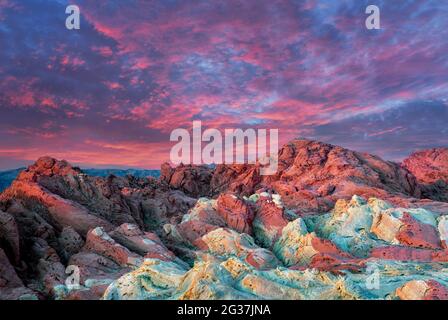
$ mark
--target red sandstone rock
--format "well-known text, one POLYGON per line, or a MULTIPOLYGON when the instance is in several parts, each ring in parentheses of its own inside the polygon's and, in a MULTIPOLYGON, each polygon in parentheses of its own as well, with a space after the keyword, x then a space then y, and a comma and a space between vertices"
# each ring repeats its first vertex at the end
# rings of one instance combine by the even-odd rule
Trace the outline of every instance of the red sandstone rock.
POLYGON ((254 213, 252 208, 243 200, 232 194, 221 194, 217 200, 217 211, 225 220, 228 226, 233 229, 241 233, 252 234, 252 222, 254 218, 254 213))
MULTIPOLYGON (((361 259, 356 259, 348 253, 342 251, 333 243, 329 240, 320 238, 313 233, 305 235, 301 240, 302 245, 297 248, 297 253, 301 254, 301 259, 297 264, 290 267, 292 269, 297 269, 302 270, 308 268, 316 269, 321 271, 325 271, 340 275, 343 274, 343 271, 358 272, 365 266, 361 259)), ((289 241, 293 241, 292 239, 288 239, 289 241)))
POLYGON ((415 219, 408 213, 404 213, 401 219, 403 226, 399 230, 395 238, 401 243, 409 246, 416 247, 432 249, 441 249, 441 244, 438 233, 436 228, 430 225, 420 222, 415 219))
POLYGON ((424 150, 416 152, 403 161, 403 165, 411 172, 415 175, 419 182, 427 184, 431 184, 440 181, 448 182, 448 148, 433 148, 435 149, 424 150))
POLYGON ((111 259, 117 263, 122 266, 137 266, 143 261, 142 257, 132 252, 125 247, 119 244, 107 234, 103 228, 98 227, 88 232, 84 250, 88 251, 92 251, 99 254, 111 259))
POLYGON ((175 259, 175 255, 165 247, 157 235, 153 233, 141 231, 136 225, 128 224, 123 224, 110 233, 110 236, 120 244, 138 254, 150 258, 156 258, 161 260, 170 261, 175 259))
POLYGON ((288 224, 288 220, 284 214, 284 208, 281 207, 272 200, 272 198, 263 196, 256 202, 256 215, 253 226, 254 230, 255 238, 264 246, 270 249, 273 245, 281 235, 283 228, 288 224))
MULTIPOLYGON (((262 198, 254 204, 254 211, 241 196, 263 191, 280 193, 284 206, 304 214, 329 211, 338 198, 349 198, 354 194, 379 197, 398 204, 402 207, 423 207, 440 214, 447 213, 448 203, 411 198, 419 197, 421 188, 427 193, 443 194, 440 181, 445 181, 446 159, 443 151, 412 157, 412 161, 405 162, 405 168, 371 155, 359 153, 327 144, 304 140, 294 140, 279 151, 279 171, 273 176, 260 176, 258 165, 219 165, 215 170, 202 166, 183 165, 175 168, 163 164, 160 181, 127 177, 96 178, 87 176, 66 162, 44 157, 22 172, 10 188, 0 195, 0 224, 0 242, 6 257, 8 263, 20 268, 20 277, 34 277, 30 270, 37 272, 37 278, 31 280, 32 288, 44 288, 42 292, 51 297, 54 286, 63 283, 65 266, 72 264, 80 267, 82 281, 93 279, 114 279, 130 270, 128 266, 138 264, 144 256, 165 260, 175 259, 174 255, 165 245, 178 254, 189 256, 192 247, 181 242, 193 244, 198 250, 207 248, 201 237, 225 224, 240 232, 254 232, 258 241, 268 248, 275 242, 288 222, 283 206, 279 205, 270 196, 262 198), (211 195, 219 196, 215 206, 192 213, 190 219, 182 219, 197 201, 189 196, 211 195), (165 223, 178 233, 180 242, 168 240, 163 233, 165 223), (101 230, 100 235, 92 231, 88 233, 90 229, 101 230), (146 230, 158 232, 161 238, 146 230), (82 247, 83 239, 87 234, 86 244, 82 247), (419 178, 419 185, 412 172, 419 178), (125 226, 136 225, 135 229, 125 226), (431 184, 431 190, 424 184, 431 184)), ((403 219, 404 225, 397 237, 404 246, 393 246, 373 249, 371 256, 384 259, 438 262, 448 262, 448 251, 441 250, 437 230, 405 215, 403 219)), ((311 242, 311 255, 307 267, 340 274, 344 270, 355 272, 364 266, 362 262, 341 251, 332 242, 315 237, 311 242)), ((264 249, 260 252, 250 252, 244 257, 245 261, 257 268, 269 268, 273 266, 265 261, 269 251, 264 249)), ((67 298, 99 298, 103 284, 89 289, 74 292, 67 298)), ((7 287, 8 296, 18 298, 22 292, 32 292, 22 284, 7 287)))
POLYGON ((166 162, 162 167, 160 180, 166 183, 172 187, 183 191, 189 195, 197 197, 210 195, 210 181, 212 177, 212 170, 206 166, 180 165, 173 169, 166 162))
POLYGON ((386 246, 382 247, 374 248, 371 253, 371 257, 387 260, 407 261, 428 262, 448 262, 448 250, 439 250, 423 249, 413 248, 402 246, 386 246))
POLYGON ((444 286, 438 282, 434 280, 425 280, 427 281, 419 280, 415 280, 408 282, 404 285, 396 290, 396 295, 402 300, 448 300, 448 288, 444 286))
POLYGON ((64 227, 71 226, 78 232, 84 236, 89 230, 98 226, 102 226, 108 230, 112 229, 112 225, 108 222, 91 214, 86 208, 72 201, 64 199, 57 195, 50 193, 42 187, 36 183, 32 182, 15 181, 12 186, 0 195, 0 201, 5 201, 8 199, 24 199, 36 202, 45 207, 48 213, 60 229, 64 227))
POLYGON ((279 149, 279 165, 277 174, 270 176, 260 176, 258 165, 235 165, 231 166, 219 165, 214 171, 210 187, 216 193, 228 191, 235 192, 241 195, 249 195, 262 188, 273 188, 275 192, 281 195, 285 204, 289 207, 299 209, 303 211, 328 211, 338 198, 349 198, 355 194, 367 197, 374 196, 382 198, 395 194, 404 197, 419 197, 421 192, 414 176, 404 168, 395 163, 386 161, 372 155, 356 152, 332 145, 310 140, 294 140, 279 149))
POLYGON ((359 272, 364 268, 364 264, 360 260, 352 259, 344 259, 339 256, 331 254, 325 253, 319 253, 313 256, 309 267, 322 271, 326 271, 334 274, 341 275, 345 273, 342 271, 359 272))
POLYGON ((63 160, 59 161, 49 157, 40 157, 34 164, 30 166, 25 170, 20 173, 17 180, 33 182, 37 182, 38 179, 43 176, 59 176, 76 175, 82 172, 79 168, 74 168, 67 162, 63 160))
POLYGON ((192 220, 190 221, 184 222, 178 226, 178 230, 181 235, 185 240, 191 244, 196 246, 199 248, 203 248, 203 244, 201 238, 203 236, 211 231, 219 228, 219 226, 213 225, 199 221, 192 220))
POLYGON ((422 184, 423 197, 439 201, 448 201, 448 148, 435 148, 416 152, 403 161, 403 166, 409 170, 417 179, 418 183, 422 184))
POLYGON ((213 176, 210 183, 210 187, 214 194, 227 191, 238 194, 241 196, 248 196, 254 193, 259 188, 262 178, 259 173, 259 167, 256 165, 239 164, 231 165, 224 165, 222 164, 217 166, 213 173, 213 176))
POLYGON ((425 298, 425 300, 448 300, 448 288, 442 285, 438 282, 434 280, 427 280, 426 283, 428 285, 429 289, 426 293, 425 298))

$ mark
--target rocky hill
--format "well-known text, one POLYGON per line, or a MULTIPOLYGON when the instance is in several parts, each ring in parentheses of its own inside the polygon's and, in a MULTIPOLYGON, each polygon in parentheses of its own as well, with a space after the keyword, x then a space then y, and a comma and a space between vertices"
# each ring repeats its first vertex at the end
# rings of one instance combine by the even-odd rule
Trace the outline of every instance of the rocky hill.
MULTIPOLYGON (((90 168, 81 170, 86 174, 92 176, 102 177, 106 177, 112 175, 122 177, 129 175, 136 177, 142 178, 147 177, 154 177, 158 178, 160 175, 160 170, 153 170, 131 169, 102 169, 90 168)), ((0 192, 1 192, 10 186, 13 181, 14 181, 21 171, 22 171, 26 168, 13 169, 15 170, 1 171, 0 174, 0 192)))
POLYGON ((0 196, 0 299, 327 299, 448 299, 446 270, 448 266, 448 206, 445 187, 448 168, 447 149, 436 149, 413 154, 401 164, 385 161, 375 156, 309 140, 294 140, 279 150, 279 170, 275 176, 260 176, 258 165, 187 166, 171 167, 167 164, 162 165, 160 178, 125 176, 94 177, 66 162, 44 157, 23 171, 0 196))
POLYGON ((437 149, 433 149, 421 151, 412 154, 411 156, 404 160, 403 165, 406 168, 416 177, 418 182, 421 186, 422 192, 424 197, 428 197, 433 199, 448 202, 448 148, 439 148, 437 149))

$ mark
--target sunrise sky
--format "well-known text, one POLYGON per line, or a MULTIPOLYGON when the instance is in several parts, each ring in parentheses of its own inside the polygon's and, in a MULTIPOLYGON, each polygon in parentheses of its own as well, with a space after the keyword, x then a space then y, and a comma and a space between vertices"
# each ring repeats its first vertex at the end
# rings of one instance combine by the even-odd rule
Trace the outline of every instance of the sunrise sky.
POLYGON ((0 0, 0 170, 20 167, 45 154, 87 167, 119 167, 158 168, 162 162, 168 160, 170 147, 169 134, 173 128, 191 128, 193 120, 201 120, 204 126, 216 128, 278 128, 282 144, 295 137, 307 137, 379 155, 387 159, 399 160, 416 149, 448 145, 448 1, 374 0, 333 0, 285 1, 279 0, 209 1, 170 0, 150 1, 80 1, 0 0), (364 8, 371 3, 381 8, 381 30, 366 30, 364 8), (79 5, 81 12, 81 30, 65 29, 65 7, 69 4, 79 5))

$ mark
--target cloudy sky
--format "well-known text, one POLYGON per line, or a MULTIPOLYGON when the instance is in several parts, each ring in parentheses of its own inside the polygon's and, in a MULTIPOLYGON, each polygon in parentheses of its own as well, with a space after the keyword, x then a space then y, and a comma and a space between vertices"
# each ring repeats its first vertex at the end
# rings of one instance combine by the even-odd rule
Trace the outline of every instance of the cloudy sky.
POLYGON ((169 134, 175 128, 191 128, 193 120, 202 120, 203 126, 217 128, 278 128, 282 144, 295 137, 307 137, 379 155, 387 159, 398 160, 417 149, 448 145, 448 1, 432 0, 337 0, 235 0, 81 1, 0 0, 0 169, 14 168, 29 163, 43 155, 66 159, 81 166, 158 168, 161 162, 168 160, 170 147, 169 134), (381 8, 381 30, 366 30, 364 23, 366 6, 374 3, 381 8), (81 11, 81 30, 65 29, 65 9, 68 4, 77 4, 81 11))

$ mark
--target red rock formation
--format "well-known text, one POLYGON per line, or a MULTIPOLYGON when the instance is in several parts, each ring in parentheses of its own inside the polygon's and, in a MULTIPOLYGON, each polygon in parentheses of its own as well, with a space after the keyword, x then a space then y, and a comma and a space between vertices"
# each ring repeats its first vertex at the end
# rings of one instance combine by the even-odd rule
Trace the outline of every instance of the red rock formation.
POLYGON ((164 163, 161 168, 161 172, 160 181, 167 183, 171 187, 180 190, 193 197, 206 196, 211 195, 210 184, 212 176, 212 169, 206 166, 180 165, 173 169, 168 163, 164 163))
POLYGON ((355 152, 341 147, 310 140, 294 140, 279 149, 279 165, 277 174, 269 176, 260 176, 259 165, 218 165, 214 171, 205 173, 203 167, 180 166, 174 169, 164 165, 162 169, 162 180, 167 181, 172 187, 184 190, 191 194, 200 195, 218 194, 224 192, 231 192, 243 196, 248 196, 263 188, 272 189, 281 196, 288 207, 299 209, 306 212, 322 212, 330 210, 336 200, 340 198, 349 198, 355 194, 366 197, 388 198, 395 195, 403 197, 420 197, 421 192, 414 176, 408 171, 397 164, 369 154, 355 152), (199 179, 206 188, 197 187, 199 179), (213 175, 210 181, 209 174, 213 175))
MULTIPOLYGON (((160 180, 110 176, 106 178, 90 177, 66 162, 44 157, 21 173, 11 186, 0 195, 0 298, 17 298, 37 291, 40 297, 55 297, 64 286, 66 266, 73 265, 79 267, 82 289, 64 293, 66 299, 98 299, 107 284, 137 266, 145 257, 184 264, 178 257, 191 262, 206 249, 219 257, 224 244, 226 255, 234 255, 258 269, 271 269, 281 264, 270 251, 291 219, 331 211, 337 198, 349 199, 355 194, 366 197, 375 196, 403 207, 422 207, 434 211, 435 215, 447 214, 448 203, 419 199, 422 188, 426 197, 446 201, 443 184, 447 182, 447 150, 435 150, 414 154, 401 166, 374 156, 315 141, 294 140, 279 150, 279 169, 276 175, 260 176, 259 165, 219 165, 214 169, 203 166, 182 165, 174 168, 164 163, 160 180), (224 232, 216 232, 220 227, 239 241, 221 241, 224 232), (253 234, 256 244, 246 238, 241 233, 253 234), (217 199, 198 199, 201 195, 217 199), (255 194, 248 200, 243 197, 255 194)), ((448 251, 442 249, 440 238, 441 232, 431 225, 424 224, 405 213, 400 221, 395 238, 402 245, 374 248, 370 256, 378 259, 424 262, 448 262, 448 251)), ((296 241, 285 241, 295 248, 283 253, 297 259, 290 263, 281 260, 288 266, 296 264, 303 268, 313 268, 338 274, 363 270, 364 262, 342 251, 330 241, 317 236, 313 229, 314 220, 310 220, 311 230, 304 224, 303 233, 299 232, 296 241)), ((442 297, 440 288, 427 283, 429 288, 423 297, 442 297)))
POLYGON ((268 197, 261 196, 256 205, 256 215, 253 226, 255 237, 263 246, 270 249, 281 235, 283 228, 288 224, 288 220, 284 214, 284 209, 274 202, 270 196, 268 197))
POLYGON ((432 249, 441 249, 441 244, 438 233, 436 228, 430 225, 422 223, 413 218, 409 213, 404 213, 401 219, 403 225, 397 233, 396 238, 401 243, 409 246, 416 247, 432 249))
POLYGON ((402 246, 386 246, 384 247, 374 248, 371 253, 371 257, 386 260, 408 261, 427 262, 448 262, 448 250, 438 250, 424 249, 414 248, 402 246))
POLYGON ((408 282, 404 285, 396 290, 396 295, 402 300, 448 300, 448 288, 444 286, 438 282, 434 280, 425 280, 427 281, 419 280, 415 280, 408 282))
POLYGON ((87 235, 86 243, 84 249, 86 251, 91 251, 111 259, 115 262, 122 266, 137 266, 139 262, 143 261, 142 257, 132 252, 125 247, 119 244, 108 235, 103 228, 98 227, 90 231, 87 235))
POLYGON ((419 182, 429 184, 434 183, 440 180, 447 182, 448 180, 448 148, 434 148, 436 149, 425 150, 419 151, 414 153, 403 161, 403 165, 411 172, 415 175, 419 182))
POLYGON ((136 225, 127 224, 123 224, 110 233, 110 236, 120 244, 132 251, 142 256, 149 258, 156 258, 161 260, 170 261, 176 258, 174 254, 166 248, 159 238, 155 233, 141 231, 136 225))
POLYGON ((241 233, 252 234, 252 222, 254 218, 254 214, 253 210, 244 200, 239 198, 235 195, 231 194, 221 194, 217 200, 217 211, 224 219, 229 227, 241 233))
POLYGON ((59 229, 69 226, 73 227, 78 232, 85 235, 89 230, 98 226, 102 226, 108 230, 112 229, 112 225, 107 221, 92 214, 85 208, 74 202, 63 198, 55 194, 50 193, 47 190, 36 183, 30 182, 24 182, 19 180, 14 182, 12 186, 3 193, 0 197, 0 201, 8 199, 24 199, 36 202, 43 206, 50 217, 59 229))
POLYGON ((416 152, 403 161, 403 166, 409 170, 417 179, 418 183, 422 184, 423 197, 439 201, 448 201, 448 148, 434 148, 436 149, 425 150, 416 152))
POLYGON ((38 288, 40 294, 51 297, 61 294, 54 289, 63 286, 68 275, 64 272, 67 265, 74 264, 80 268, 82 281, 100 279, 114 279, 129 271, 128 265, 137 265, 145 256, 169 259, 178 259, 163 244, 154 233, 139 231, 150 229, 161 232, 165 223, 179 223, 183 216, 194 204, 196 200, 187 196, 182 191, 172 190, 165 184, 152 179, 139 179, 131 177, 119 178, 112 176, 105 178, 87 176, 78 168, 73 167, 65 161, 58 161, 47 156, 40 159, 21 173, 9 188, 0 194, 0 248, 5 251, 12 263, 21 270, 20 276, 29 287, 38 288), (139 234, 131 235, 117 228, 113 233, 125 246, 106 237, 107 233, 124 223, 131 223, 137 226, 139 234), (100 230, 104 237, 96 235, 88 230, 100 230))
POLYGON ((219 228, 219 226, 211 224, 206 223, 202 221, 193 220, 191 221, 184 222, 178 226, 179 232, 181 236, 191 244, 199 248, 203 248, 203 244, 201 238, 203 236, 211 231, 219 228))
POLYGON ((364 264, 360 260, 354 259, 345 259, 331 254, 325 253, 321 253, 314 255, 309 266, 311 268, 317 269, 317 270, 330 272, 334 274, 340 275, 344 274, 344 271, 356 272, 360 272, 364 268, 364 264))

